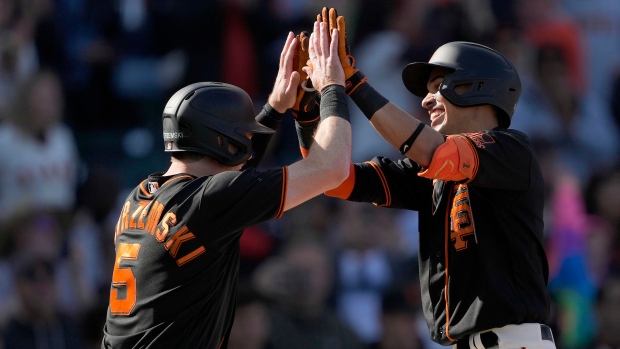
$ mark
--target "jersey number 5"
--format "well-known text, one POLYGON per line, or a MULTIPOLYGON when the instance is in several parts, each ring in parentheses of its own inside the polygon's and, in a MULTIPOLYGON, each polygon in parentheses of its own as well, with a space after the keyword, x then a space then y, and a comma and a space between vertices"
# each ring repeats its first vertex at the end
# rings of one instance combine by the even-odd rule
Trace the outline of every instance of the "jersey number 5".
POLYGON ((131 269, 127 268, 121 268, 120 264, 122 260, 137 260, 140 247, 140 244, 134 244, 120 243, 118 246, 112 279, 112 288, 110 294, 110 310, 112 315, 129 315, 131 311, 134 307, 136 302, 136 279, 131 269), (119 291, 121 288, 125 288, 125 297, 119 299, 119 291))

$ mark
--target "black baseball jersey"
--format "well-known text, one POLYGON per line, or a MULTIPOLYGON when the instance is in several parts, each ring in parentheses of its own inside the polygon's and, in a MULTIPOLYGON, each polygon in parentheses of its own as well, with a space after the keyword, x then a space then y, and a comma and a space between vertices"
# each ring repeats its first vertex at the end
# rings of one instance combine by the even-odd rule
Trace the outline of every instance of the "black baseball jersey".
POLYGON ((354 185, 346 199, 353 201, 372 202, 380 206, 409 209, 419 211, 419 259, 423 309, 432 340, 447 346, 471 333, 511 324, 548 321, 550 302, 547 289, 548 267, 543 242, 543 224, 544 184, 538 161, 526 136, 520 132, 498 128, 491 131, 446 137, 446 143, 435 152, 431 165, 425 171, 416 163, 408 159, 395 162, 378 157, 369 162, 355 165, 354 185))
POLYGON ((213 349, 226 348, 233 320, 239 264, 239 240, 244 228, 278 217, 283 213, 287 171, 285 167, 263 171, 252 168, 241 171, 232 171, 199 178, 185 174, 171 176, 151 175, 130 193, 123 207, 115 232, 116 258, 102 348, 204 348, 213 349))

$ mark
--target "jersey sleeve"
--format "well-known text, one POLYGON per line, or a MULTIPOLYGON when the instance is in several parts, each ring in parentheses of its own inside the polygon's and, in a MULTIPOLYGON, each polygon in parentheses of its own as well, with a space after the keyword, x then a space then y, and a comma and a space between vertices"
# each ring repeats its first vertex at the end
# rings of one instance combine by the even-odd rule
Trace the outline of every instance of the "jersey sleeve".
POLYGON ((419 165, 409 159, 395 161, 382 157, 376 157, 370 161, 355 164, 351 167, 349 178, 339 187, 326 193, 326 195, 351 201, 372 203, 378 206, 383 206, 393 208, 404 208, 418 210, 430 193, 431 184, 429 180, 415 176, 422 169, 419 165))
POLYGON ((431 179, 460 182, 488 188, 512 190, 526 190, 530 184, 530 173, 535 161, 533 152, 525 135, 500 131, 484 131, 486 132, 470 133, 448 136, 445 143, 436 150, 430 165, 424 171, 420 172, 419 176, 431 179))
POLYGON ((233 231, 240 230, 253 225, 261 223, 273 218, 279 218, 283 213, 286 184, 287 167, 282 167, 264 171, 260 171, 254 168, 249 168, 243 171, 236 171, 224 172, 217 175, 203 185, 199 212, 200 211, 203 221, 219 231, 233 231))

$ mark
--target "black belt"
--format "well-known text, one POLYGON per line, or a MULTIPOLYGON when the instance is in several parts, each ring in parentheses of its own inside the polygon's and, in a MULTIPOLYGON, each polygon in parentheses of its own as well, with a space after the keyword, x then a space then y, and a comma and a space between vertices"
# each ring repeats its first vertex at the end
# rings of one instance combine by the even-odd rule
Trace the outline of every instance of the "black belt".
MULTIPOLYGON (((484 348, 489 348, 498 345, 498 336, 492 331, 488 331, 480 334, 480 340, 484 348)), ((554 342, 551 328, 549 326, 541 324, 540 326, 541 330, 541 336, 542 340, 546 340, 554 342)), ((466 337, 458 341, 456 345, 456 349, 469 349, 469 336, 466 337)))

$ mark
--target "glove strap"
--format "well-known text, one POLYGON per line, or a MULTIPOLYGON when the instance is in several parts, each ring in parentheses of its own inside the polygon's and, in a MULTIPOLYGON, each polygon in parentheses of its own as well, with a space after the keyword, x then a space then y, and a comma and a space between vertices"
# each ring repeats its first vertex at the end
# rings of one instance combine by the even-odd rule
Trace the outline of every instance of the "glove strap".
POLYGON ((365 82, 367 81, 367 77, 360 71, 356 70, 353 75, 351 75, 347 80, 346 78, 345 87, 345 92, 347 95, 351 95, 357 88, 365 82))

